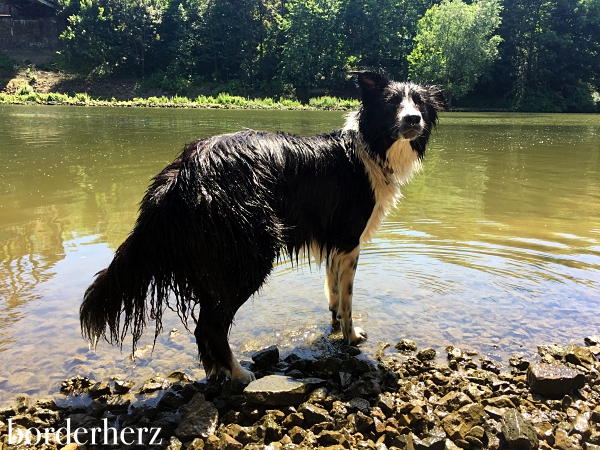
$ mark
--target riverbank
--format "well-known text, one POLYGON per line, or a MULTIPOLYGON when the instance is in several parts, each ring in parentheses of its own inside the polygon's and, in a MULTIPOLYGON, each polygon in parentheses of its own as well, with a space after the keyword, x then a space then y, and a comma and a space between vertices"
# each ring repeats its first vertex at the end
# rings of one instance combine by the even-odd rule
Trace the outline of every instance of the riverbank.
POLYGON ((195 94, 187 96, 173 95, 159 89, 142 89, 139 83, 132 81, 88 80, 68 73, 41 70, 29 67, 11 71, 4 71, 4 77, 0 76, 0 104, 31 104, 87 106, 138 107, 194 108, 304 110, 353 110, 359 106, 359 101, 328 96, 312 97, 307 105, 295 100, 282 98, 276 99, 250 95, 248 96, 233 95, 223 92, 218 92, 218 86, 200 86, 195 94))
POLYGON ((592 336, 585 339, 586 346, 539 345, 539 359, 533 362, 514 356, 505 365, 455 347, 446 348, 448 364, 437 364, 434 349, 417 349, 413 341, 402 340, 393 347, 383 343, 375 361, 364 359, 357 348, 335 343, 329 354, 313 359, 300 358, 293 353, 281 360, 277 348, 273 347, 257 352, 249 366, 259 378, 247 387, 223 383, 193 380, 183 372, 174 372, 165 377, 157 375, 139 387, 126 380, 103 380, 98 382, 82 377, 74 377, 61 383, 64 396, 33 401, 26 396, 19 397, 13 407, 0 409, 0 449, 10 449, 9 440, 39 439, 38 449, 91 448, 91 429, 98 428, 96 443, 101 442, 106 431, 114 448, 140 447, 178 449, 296 449, 315 448, 342 449, 560 449, 600 449, 600 364, 598 360, 600 337, 592 336), (45 429, 60 428, 62 435, 52 431, 44 435, 45 429))

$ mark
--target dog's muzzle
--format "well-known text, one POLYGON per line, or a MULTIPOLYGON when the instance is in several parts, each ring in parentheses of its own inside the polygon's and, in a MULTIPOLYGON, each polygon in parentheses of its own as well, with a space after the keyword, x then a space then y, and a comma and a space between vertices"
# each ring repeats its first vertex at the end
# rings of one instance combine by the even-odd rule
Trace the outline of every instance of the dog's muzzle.
POLYGON ((408 114, 401 117, 401 123, 398 134, 399 138, 403 139, 412 140, 420 136, 424 129, 423 124, 422 116, 419 114, 408 114))

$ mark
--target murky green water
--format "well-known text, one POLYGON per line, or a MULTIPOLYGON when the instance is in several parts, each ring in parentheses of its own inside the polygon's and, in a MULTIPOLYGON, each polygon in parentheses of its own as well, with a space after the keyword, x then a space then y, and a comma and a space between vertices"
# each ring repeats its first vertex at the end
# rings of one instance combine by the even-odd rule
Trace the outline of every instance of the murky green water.
MULTIPOLYGON (((501 359, 513 353, 531 354, 539 342, 581 342, 584 336, 600 330, 600 115, 444 114, 428 150, 424 171, 403 189, 405 200, 362 254, 355 286, 355 315, 370 335, 363 352, 372 357, 380 341, 395 342, 404 336, 440 350, 450 343, 501 359)), ((201 377, 194 341, 173 314, 165 323, 165 330, 177 327, 184 332, 161 335, 153 354, 144 351, 135 364, 130 361, 126 342, 123 352, 102 342, 95 354, 89 351, 78 330, 78 309, 82 294, 96 272, 106 266, 135 221, 138 204, 151 177, 173 159, 184 144, 199 137, 247 128, 279 130, 308 135, 340 128, 344 114, 332 112, 233 111, 0 106, 0 404, 9 402, 21 391, 36 397, 57 391, 62 379, 79 374, 99 379, 115 375, 140 381, 157 373, 180 369, 201 377)), ((329 315, 322 289, 323 274, 313 265, 294 269, 283 263, 259 296, 242 306, 230 338, 237 355, 245 357, 255 349, 276 343, 285 351, 316 352, 328 338, 329 315)), ((152 332, 148 332, 141 346, 152 342, 152 332)))

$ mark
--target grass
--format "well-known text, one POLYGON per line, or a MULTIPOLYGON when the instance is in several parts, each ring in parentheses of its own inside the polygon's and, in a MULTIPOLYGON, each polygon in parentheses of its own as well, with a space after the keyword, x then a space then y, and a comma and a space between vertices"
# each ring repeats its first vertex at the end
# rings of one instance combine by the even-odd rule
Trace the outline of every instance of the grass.
POLYGON ((252 99, 220 92, 216 97, 201 95, 194 99, 183 96, 176 95, 172 97, 161 96, 161 97, 136 98, 127 101, 107 100, 94 99, 86 93, 78 93, 72 96, 59 93, 39 93, 29 84, 25 82, 14 95, 0 93, 0 103, 17 104, 28 103, 103 106, 167 107, 217 108, 264 109, 308 109, 343 110, 356 109, 359 105, 359 100, 350 100, 327 96, 310 99, 309 104, 305 105, 298 101, 289 99, 257 98, 252 99))

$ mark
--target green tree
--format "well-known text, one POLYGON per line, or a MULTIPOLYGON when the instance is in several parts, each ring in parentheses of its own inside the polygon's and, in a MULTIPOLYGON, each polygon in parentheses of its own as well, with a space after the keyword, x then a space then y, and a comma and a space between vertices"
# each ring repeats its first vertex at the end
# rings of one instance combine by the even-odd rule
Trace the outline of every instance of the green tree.
POLYGON ((307 103, 309 90, 313 88, 327 88, 338 86, 344 82, 347 68, 346 59, 343 53, 343 32, 339 22, 340 2, 336 0, 291 0, 286 4, 289 11, 283 29, 287 39, 282 48, 282 77, 285 83, 290 83, 296 87, 298 98, 307 103))
POLYGON ((476 0, 471 4, 467 4, 460 0, 443 0, 441 4, 432 6, 419 21, 417 34, 415 38, 416 46, 408 57, 409 65, 409 78, 419 82, 431 82, 441 84, 449 98, 449 102, 455 97, 461 97, 470 91, 481 76, 485 74, 498 54, 497 46, 502 41, 499 35, 492 35, 501 22, 500 15, 501 7, 498 0, 476 0))

